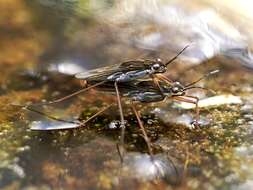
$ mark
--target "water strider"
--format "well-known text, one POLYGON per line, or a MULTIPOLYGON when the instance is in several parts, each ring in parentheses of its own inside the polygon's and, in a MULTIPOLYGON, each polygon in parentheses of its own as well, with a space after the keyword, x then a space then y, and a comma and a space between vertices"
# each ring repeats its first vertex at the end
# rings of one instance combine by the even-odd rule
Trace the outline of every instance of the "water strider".
POLYGON ((167 62, 163 63, 160 59, 150 60, 134 60, 125 62, 118 64, 100 68, 91 70, 86 72, 79 73, 75 75, 76 78, 86 82, 86 84, 94 84, 86 88, 72 94, 68 96, 50 102, 44 103, 33 104, 33 106, 38 105, 46 105, 55 103, 60 102, 66 99, 76 95, 82 92, 95 87, 100 86, 106 83, 113 83, 114 87, 113 88, 116 93, 120 115, 120 124, 122 129, 121 136, 121 143, 123 146, 124 142, 125 121, 124 119, 121 102, 119 89, 118 84, 125 84, 139 80, 150 79, 156 84, 161 94, 162 90, 158 81, 165 81, 170 84, 172 81, 163 75, 161 74, 167 72, 167 66, 175 60, 176 60, 178 56, 184 52, 190 45, 187 45, 175 56, 167 62))
POLYGON ((161 79, 165 78, 159 75, 157 76, 152 76, 154 75, 164 73, 167 71, 167 66, 175 60, 190 46, 188 45, 187 45, 175 56, 167 62, 163 63, 160 58, 152 60, 147 59, 143 60, 134 60, 128 61, 118 64, 108 66, 96 69, 90 70, 86 72, 79 73, 75 75, 76 78, 81 80, 90 81, 99 81, 114 82, 121 83, 130 82, 139 79, 154 77, 157 77, 161 79))
MULTIPOLYGON (((198 108, 198 97, 186 96, 185 91, 193 87, 189 85, 185 87, 178 82, 174 82, 161 74, 167 72, 167 66, 172 62, 190 46, 187 45, 175 56, 164 64, 160 59, 150 60, 137 60, 129 61, 118 64, 100 68, 81 73, 75 75, 76 78, 86 82, 86 88, 64 97, 50 102, 34 104, 26 106, 25 108, 43 114, 42 112, 33 109, 32 106, 53 104, 59 102, 95 87, 99 87, 105 91, 112 91, 116 92, 117 101, 120 114, 121 136, 120 144, 122 148, 124 146, 125 126, 125 122, 121 100, 121 96, 130 98, 132 102, 136 101, 143 102, 155 102, 163 100, 167 97, 171 97, 177 100, 192 103, 196 105, 196 124, 198 124, 199 111, 198 108)), ((131 105, 140 126, 149 149, 150 154, 152 155, 151 147, 147 135, 140 119, 140 115, 136 109, 133 102, 131 105)), ((80 122, 72 121, 72 123, 82 126, 87 122, 94 118, 112 105, 109 105, 94 115, 86 121, 80 122)), ((53 119, 64 121, 51 116, 47 116, 53 119)), ((73 125, 69 127, 73 129, 73 125)))
MULTIPOLYGON (((187 45, 175 56, 167 62, 163 63, 160 58, 153 60, 134 60, 125 62, 118 64, 108 66, 96 69, 90 70, 86 72, 79 73, 75 75, 75 78, 79 79, 86 84, 94 84, 91 86, 85 86, 88 87, 62 98, 56 100, 43 103, 32 104, 33 106, 54 104, 62 101, 78 94, 82 92, 101 85, 107 82, 114 82, 114 86, 116 93, 118 88, 118 83, 126 83, 135 81, 141 79, 147 79, 152 78, 159 88, 158 80, 164 80, 162 81, 172 82, 172 81, 160 73, 165 73, 167 70, 167 66, 175 60, 176 60, 178 56, 184 52, 190 45, 187 45)), ((120 100, 119 93, 117 93, 118 102, 120 100)))
MULTIPOLYGON (((90 81, 86 84, 89 86, 85 89, 95 88, 93 83, 99 84, 96 89, 98 90, 115 94, 115 87, 116 89, 116 96, 128 98, 131 102, 131 106, 136 117, 140 128, 143 134, 145 140, 147 144, 149 152, 151 156, 153 155, 150 141, 140 118, 141 118, 140 113, 136 109, 135 102, 149 103, 162 101, 168 98, 175 100, 180 101, 191 103, 195 105, 196 116, 194 124, 198 125, 199 114, 198 103, 198 97, 186 95, 187 90, 197 88, 207 90, 203 87, 195 86, 196 83, 205 78, 218 72, 220 72, 217 69, 206 74, 197 80, 187 85, 183 85, 178 82, 171 82, 160 80, 158 82, 159 87, 154 83, 152 79, 131 81, 133 82, 119 83, 116 87, 114 82, 104 82, 100 84, 94 81, 90 81)), ((77 125, 71 125, 68 127, 64 127, 64 129, 68 129, 80 127, 85 125, 89 121, 108 109, 113 105, 111 104, 106 107, 102 109, 97 113, 92 116, 92 117, 85 121, 77 121, 71 122, 77 125)), ((122 159, 123 158, 125 129, 124 125, 121 125, 121 135, 120 144, 123 149, 122 151, 119 151, 122 159)), ((124 118, 123 111, 120 99, 118 99, 118 104, 120 113, 121 121, 125 122, 124 118)), ((25 107, 28 109, 45 115, 44 113, 37 111, 33 109, 29 106, 25 107)), ((68 98, 74 96, 72 95, 61 98, 61 100, 68 98)), ((59 119, 46 115, 48 117, 52 119, 59 120, 59 119)), ((50 130, 56 130, 62 128, 50 128, 50 130)), ((76 95, 84 91, 79 91, 74 94, 76 95)), ((64 121, 63 119, 59 121, 64 121)))
MULTIPOLYGON (((187 45, 175 56, 166 63, 163 63, 160 59, 150 60, 136 60, 124 62, 120 64, 114 65, 109 66, 96 69, 81 73, 76 74, 75 77, 87 83, 95 83, 94 85, 96 86, 106 82, 114 82, 114 88, 116 93, 120 115, 121 125, 122 131, 124 131, 125 127, 120 97, 118 86, 119 83, 126 83, 138 80, 139 79, 152 78, 154 82, 160 88, 160 87, 157 81, 162 80, 172 82, 168 78, 161 74, 167 72, 167 66, 175 60, 176 60, 178 56, 184 52, 190 45, 187 45)), ((123 132, 121 136, 124 136, 123 132)))

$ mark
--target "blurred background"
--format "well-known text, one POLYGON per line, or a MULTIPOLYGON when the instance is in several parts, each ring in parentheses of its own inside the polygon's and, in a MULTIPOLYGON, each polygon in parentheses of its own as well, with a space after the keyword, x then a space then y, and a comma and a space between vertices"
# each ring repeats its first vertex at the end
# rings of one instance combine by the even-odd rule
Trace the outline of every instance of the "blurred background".
POLYGON ((76 73, 82 69, 89 69, 104 64, 112 64, 131 59, 159 56, 164 59, 168 59, 186 45, 191 44, 182 59, 193 64, 200 63, 219 55, 234 58, 247 67, 252 68, 252 56, 250 52, 252 41, 252 4, 249 0, 239 1, 235 0, 229 1, 197 1, 185 2, 176 0, 166 1, 153 0, 127 1, 98 1, 94 0, 86 1, 51 0, 17 1, 1 1, 1 34, 2 52, 1 63, 32 62, 38 62, 43 69, 57 69, 61 72, 68 74, 76 73))
MULTIPOLYGON (((204 189, 252 189, 253 165, 252 161, 253 153, 252 131, 253 121, 253 80, 252 76, 253 62, 253 2, 249 0, 194 0, 188 1, 172 0, 13 0, 0 0, 0 67, 1 71, 0 82, 0 189, 130 189, 204 189), (94 121, 85 129, 79 129, 56 132, 36 132, 29 130, 33 121, 46 122, 42 125, 52 125, 42 116, 26 112, 10 105, 14 103, 21 104, 55 99, 81 88, 78 81, 74 79, 73 75, 80 72, 133 59, 158 58, 167 61, 187 45, 190 45, 174 65, 170 65, 168 74, 172 79, 187 83, 193 81, 203 74, 215 69, 221 69, 220 75, 199 84, 215 90, 218 95, 230 94, 238 99, 222 100, 233 104, 222 106, 217 102, 217 106, 200 110, 207 124, 199 131, 192 131, 187 127, 193 111, 188 111, 178 105, 163 103, 152 105, 139 105, 144 121, 159 158, 157 163, 163 174, 157 172, 147 158, 145 145, 138 129, 129 129, 126 134, 127 148, 130 153, 126 160, 126 169, 119 173, 120 163, 116 148, 120 130, 112 130, 110 122, 118 119, 115 109, 106 113, 94 121), (168 158, 171 157, 179 171, 179 175, 173 170, 168 158), (188 166, 188 172, 183 172, 188 166)), ((113 101, 113 97, 91 91, 82 97, 62 103, 54 107, 45 107, 39 108, 62 118, 87 118, 107 103, 113 101)), ((126 119, 137 128, 133 115, 126 109, 126 119)), ((210 94, 196 91, 191 93, 205 99, 210 94)))

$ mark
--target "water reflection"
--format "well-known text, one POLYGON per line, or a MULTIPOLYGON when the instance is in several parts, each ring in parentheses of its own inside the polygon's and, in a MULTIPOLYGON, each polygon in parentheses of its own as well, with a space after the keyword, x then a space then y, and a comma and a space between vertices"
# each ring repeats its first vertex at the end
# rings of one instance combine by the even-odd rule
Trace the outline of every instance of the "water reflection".
POLYGON ((154 180, 159 180, 157 179, 164 180, 171 184, 176 184, 180 182, 182 177, 181 168, 178 168, 166 155, 158 154, 156 155, 152 158, 150 155, 138 153, 127 153, 124 159, 124 167, 123 169, 129 171, 130 175, 134 177, 145 181, 154 180))
MULTIPOLYGON (((123 168, 120 163, 114 166, 114 170, 122 170, 122 176, 128 176, 131 178, 135 178, 142 181, 147 181, 160 180, 165 182, 169 184, 173 184, 175 185, 180 183, 182 179, 183 173, 182 167, 174 162, 167 153, 161 154, 157 154, 152 157, 148 154, 137 152, 127 152, 124 157, 123 168)), ((62 130, 66 129, 77 128, 77 124, 66 123, 57 121, 35 121, 30 124, 31 130, 40 131, 62 130)), ((100 153, 102 152, 98 151, 103 149, 103 142, 105 139, 103 140, 96 136, 92 142, 82 144, 78 143, 80 144, 76 147, 82 147, 80 154, 83 152, 88 151, 90 148, 98 146, 94 152, 96 155, 96 159, 92 160, 93 161, 89 160, 90 164, 103 164, 101 162, 106 162, 107 158, 106 157, 99 161, 98 158, 100 153)), ((45 141, 44 138, 47 139, 47 146, 51 149, 50 141, 48 141, 48 137, 55 133, 40 134, 36 133, 39 135, 42 142, 45 141)), ((117 144, 115 140, 114 142, 110 143, 110 150, 114 152, 116 151, 116 146, 112 146, 117 144)), ((74 142, 71 142, 72 140, 75 135, 72 137, 68 135, 67 141, 69 141, 71 147, 74 142)), ((119 162, 120 158, 118 154, 114 153, 114 155, 110 155, 117 159, 119 162)), ((78 159, 79 156, 71 156, 71 159, 78 159)), ((55 142, 60 138, 64 137, 55 138, 55 142)), ((71 163, 69 167, 75 167, 71 163)), ((69 131, 72 135, 71 130, 65 132, 68 133, 69 131)), ((57 162, 59 162, 59 160, 55 158, 57 162)), ((48 153, 53 154, 53 151, 48 153)), ((71 154, 70 152, 65 155, 71 154)), ((112 130, 111 128, 106 130, 112 130)), ((68 151, 74 151, 69 149, 68 151)), ((54 145, 58 146, 57 144, 54 145)), ((46 147, 43 148, 47 149, 46 147)))
POLYGON ((32 130, 41 131, 56 130, 71 129, 80 127, 81 126, 76 123, 65 122, 55 121, 33 121, 30 125, 30 129, 32 130))

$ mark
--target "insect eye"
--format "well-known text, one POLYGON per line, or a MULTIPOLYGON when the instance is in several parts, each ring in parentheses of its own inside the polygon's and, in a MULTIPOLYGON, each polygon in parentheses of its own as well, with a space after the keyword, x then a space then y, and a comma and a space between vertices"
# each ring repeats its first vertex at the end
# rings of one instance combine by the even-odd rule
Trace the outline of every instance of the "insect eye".
POLYGON ((151 67, 155 70, 159 70, 160 66, 159 64, 155 64, 151 67))
POLYGON ((177 87, 173 87, 172 90, 173 93, 178 93, 179 92, 179 88, 177 87))

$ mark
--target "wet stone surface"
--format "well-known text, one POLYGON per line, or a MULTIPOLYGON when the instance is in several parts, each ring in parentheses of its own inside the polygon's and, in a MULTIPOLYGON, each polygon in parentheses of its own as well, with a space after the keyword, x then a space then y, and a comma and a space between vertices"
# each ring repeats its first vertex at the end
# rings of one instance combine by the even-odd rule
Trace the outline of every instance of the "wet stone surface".
MULTIPOLYGON (((217 95, 231 94, 241 98, 242 103, 234 104, 221 104, 200 108, 200 127, 193 127, 191 123, 194 116, 194 109, 185 109, 169 99, 161 102, 149 104, 137 104, 143 123, 151 142, 154 153, 153 162, 148 154, 148 149, 134 114, 127 100, 123 98, 123 107, 126 123, 125 146, 126 150, 123 163, 121 163, 117 147, 121 131, 119 123, 120 118, 115 96, 94 90, 86 92, 81 95, 57 104, 48 106, 38 106, 36 109, 62 119, 71 120, 86 120, 104 107, 114 102, 112 107, 80 128, 45 131, 37 129, 57 126, 62 127, 67 123, 58 123, 39 114, 22 109, 18 105, 40 102, 44 100, 53 100, 75 91, 81 88, 80 82, 73 77, 48 69, 50 64, 59 58, 53 55, 59 55, 61 51, 53 46, 57 40, 64 40, 66 47, 65 51, 71 54, 76 51, 85 52, 84 57, 80 58, 84 63, 94 57, 91 62, 98 67, 114 61, 120 60, 119 49, 129 58, 141 55, 141 51, 129 50, 122 44, 110 41, 112 37, 111 31, 105 27, 103 35, 100 30, 104 27, 96 24, 89 12, 80 16, 80 21, 68 21, 60 28, 65 30, 66 36, 57 30, 61 20, 51 20, 48 26, 58 25, 47 30, 37 25, 45 23, 33 11, 37 9, 43 13, 44 9, 39 9, 40 4, 30 4, 25 1, 10 0, 0 4, 1 10, 7 10, 0 13, 6 20, 13 10, 17 16, 12 19, 8 25, 9 30, 17 32, 12 34, 0 29, 6 37, 0 37, 1 45, 0 68, 2 72, 0 79, 0 189, 33 189, 37 190, 58 189, 194 189, 253 189, 253 95, 253 85, 252 70, 246 69, 239 65, 234 65, 233 60, 228 64, 216 59, 212 59, 189 70, 189 74, 179 74, 184 71, 184 67, 176 66, 170 70, 168 74, 184 83, 192 82, 205 73, 218 67, 221 71, 219 75, 203 81, 199 84, 216 91, 217 95), (66 50, 73 48, 76 39, 75 35, 83 36, 83 31, 89 36, 90 43, 80 45, 80 49, 66 50), (77 31, 72 35, 68 31, 74 25, 77 31), (105 53, 98 54, 98 45, 105 53), (101 35, 98 39, 92 38, 94 34, 101 35), (86 22, 85 27, 78 22, 86 22), (59 33, 59 39, 53 38, 59 33), (100 45, 107 46, 104 50, 100 45)), ((196 89, 192 93, 203 97, 216 96, 207 92, 200 93, 196 89)), ((4 19, 0 19, 0 28, 8 28, 4 19)), ((89 62, 87 68, 93 67, 89 62)), ((88 38, 84 34, 84 40, 88 38)))

